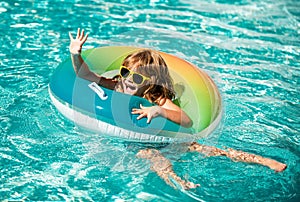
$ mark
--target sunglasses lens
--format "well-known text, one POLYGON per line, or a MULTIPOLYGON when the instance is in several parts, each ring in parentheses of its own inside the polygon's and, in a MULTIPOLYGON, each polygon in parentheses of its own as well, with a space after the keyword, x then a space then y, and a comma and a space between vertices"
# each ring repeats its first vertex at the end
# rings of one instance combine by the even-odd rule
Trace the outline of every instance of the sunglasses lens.
POLYGON ((130 74, 130 71, 129 70, 125 68, 121 68, 120 75, 121 73, 121 76, 125 78, 129 76, 128 75, 130 74))
POLYGON ((134 73, 132 79, 133 77, 133 81, 137 84, 141 84, 143 81, 143 77, 141 75, 134 73))
POLYGON ((120 70, 120 74, 123 78, 127 78, 130 75, 132 75, 132 78, 133 82, 137 84, 138 85, 142 84, 144 81, 144 77, 138 73, 133 72, 125 67, 123 65, 120 70))

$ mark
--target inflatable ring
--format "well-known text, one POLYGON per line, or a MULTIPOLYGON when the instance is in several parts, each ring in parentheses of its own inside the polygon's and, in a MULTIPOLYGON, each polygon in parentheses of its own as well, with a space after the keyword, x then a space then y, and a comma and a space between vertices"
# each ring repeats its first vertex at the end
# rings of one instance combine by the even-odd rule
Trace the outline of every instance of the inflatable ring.
MULTIPOLYGON (((137 115, 131 114, 132 108, 139 108, 140 104, 147 106, 153 105, 143 98, 113 91, 102 87, 96 84, 80 78, 75 75, 70 58, 60 64, 52 76, 49 86, 49 95, 55 107, 66 117, 80 126, 104 135, 118 137, 126 140, 142 142, 190 142, 208 136, 217 126, 221 120, 222 112, 222 104, 220 94, 215 84, 209 76, 191 63, 170 54, 159 52, 166 62, 173 80, 177 98, 173 102, 177 104, 189 115, 193 122, 192 128, 185 128, 173 122, 162 117, 153 118, 150 124, 146 123, 146 118, 136 119, 137 115)), ((127 47, 111 46, 85 50, 82 55, 91 70, 101 75, 112 76, 117 74, 122 62, 127 55, 140 49, 136 47, 127 47)))

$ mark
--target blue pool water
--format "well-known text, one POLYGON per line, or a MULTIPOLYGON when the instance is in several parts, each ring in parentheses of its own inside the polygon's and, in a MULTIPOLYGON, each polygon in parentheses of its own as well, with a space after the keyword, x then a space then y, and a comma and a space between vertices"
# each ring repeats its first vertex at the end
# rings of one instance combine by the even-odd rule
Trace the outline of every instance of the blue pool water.
POLYGON ((0 95, 0 130, 1 134, 0 155, 0 200, 57 201, 297 201, 300 197, 300 94, 300 30, 300 3, 296 0, 261 1, 257 0, 168 0, 124 0, 120 1, 96 0, 85 1, 77 0, 1 0, 0 5, 0 95), (195 64, 205 70, 214 80, 218 86, 222 95, 224 106, 224 118, 218 130, 208 138, 200 141, 206 144, 221 147, 230 147, 272 158, 288 164, 287 170, 281 173, 277 173, 263 166, 233 162, 224 157, 216 157, 206 158, 200 154, 190 153, 179 154, 174 145, 163 148, 173 162, 176 173, 186 179, 202 185, 197 189, 184 191, 167 186, 158 176, 149 169, 149 164, 145 161, 135 158, 135 152, 144 145, 126 143, 82 130, 59 114, 50 101, 47 89, 50 78, 56 67, 68 57, 68 31, 75 32, 78 26, 84 28, 91 34, 84 48, 112 45, 129 45, 149 47, 179 56, 195 64))

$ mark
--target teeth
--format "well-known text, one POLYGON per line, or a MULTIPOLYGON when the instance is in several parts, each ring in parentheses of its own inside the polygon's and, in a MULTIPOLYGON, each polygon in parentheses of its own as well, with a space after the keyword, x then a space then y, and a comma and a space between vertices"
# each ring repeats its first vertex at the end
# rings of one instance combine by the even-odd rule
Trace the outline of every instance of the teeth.
POLYGON ((128 86, 129 89, 133 90, 137 89, 133 86, 128 86))
POLYGON ((135 90, 136 88, 137 87, 129 84, 125 84, 127 88, 132 89, 130 90, 135 90))

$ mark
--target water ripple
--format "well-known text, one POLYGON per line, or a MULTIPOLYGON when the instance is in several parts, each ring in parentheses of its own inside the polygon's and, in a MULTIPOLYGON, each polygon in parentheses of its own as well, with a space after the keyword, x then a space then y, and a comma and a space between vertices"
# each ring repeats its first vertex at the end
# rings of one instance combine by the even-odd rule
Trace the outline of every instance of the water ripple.
POLYGON ((0 64, 0 121, 1 143, 0 150, 1 168, 0 199, 27 200, 100 200, 115 201, 119 200, 138 201, 148 200, 179 201, 201 200, 206 201, 233 200, 286 200, 299 196, 299 147, 300 143, 299 118, 300 45, 299 40, 299 2, 294 0, 265 1, 221 0, 204 1, 190 0, 171 1, 127 0, 118 1, 82 0, 70 1, 47 0, 39 1, 21 0, 9 1, 5 0, 0 3, 0 35, 1 39, 0 64), (174 158, 174 169, 180 176, 203 185, 200 189, 184 192, 178 191, 168 186, 155 174, 149 168, 149 162, 134 158, 136 151, 143 147, 105 138, 101 136, 82 131, 56 111, 48 96, 47 87, 51 76, 56 67, 68 57, 69 31, 75 32, 78 26, 91 33, 84 49, 108 45, 129 45, 153 48, 179 56, 204 69, 216 82, 221 92, 224 103, 224 118, 221 131, 214 145, 232 147, 270 157, 288 163, 288 170, 281 174, 276 174, 264 167, 233 162, 223 157, 205 158, 196 154, 187 154, 174 158))

